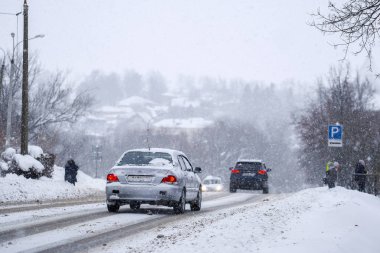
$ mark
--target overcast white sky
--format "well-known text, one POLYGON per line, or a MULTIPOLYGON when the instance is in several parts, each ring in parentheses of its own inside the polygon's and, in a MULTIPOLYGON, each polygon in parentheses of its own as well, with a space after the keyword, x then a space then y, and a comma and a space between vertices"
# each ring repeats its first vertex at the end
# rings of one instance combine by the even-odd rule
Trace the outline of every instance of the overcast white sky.
MULTIPOLYGON (((326 8, 328 0, 144 0, 29 0, 30 36, 41 33, 45 34, 46 38, 30 41, 30 50, 38 52, 42 66, 50 70, 62 69, 71 71, 72 75, 78 78, 88 74, 96 68, 108 72, 114 71, 119 73, 126 69, 133 69, 143 73, 153 70, 161 72, 170 79, 174 79, 178 74, 250 79, 268 82, 281 82, 288 79, 313 84, 317 77, 326 74, 330 66, 336 64, 343 56, 342 50, 336 50, 327 43, 333 41, 333 37, 325 36, 306 24, 311 20, 310 14, 320 6, 326 8)), ((16 17, 0 15, 0 47, 10 50, 11 46, 10 32, 16 32, 16 17)), ((0 12, 16 12, 22 10, 23 0, 0 0, 0 12)), ((349 56, 354 68, 365 70, 366 58, 349 56)), ((19 25, 19 39, 22 39, 22 17, 20 14, 19 25)))

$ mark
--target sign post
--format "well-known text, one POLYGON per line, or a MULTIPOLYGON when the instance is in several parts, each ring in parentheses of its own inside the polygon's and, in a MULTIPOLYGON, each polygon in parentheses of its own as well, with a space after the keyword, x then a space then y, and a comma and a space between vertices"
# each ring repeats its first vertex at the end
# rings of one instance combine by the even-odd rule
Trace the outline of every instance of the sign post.
POLYGON ((331 147, 342 147, 343 145, 342 136, 343 138, 343 126, 338 124, 334 125, 329 125, 328 128, 328 146, 331 147))

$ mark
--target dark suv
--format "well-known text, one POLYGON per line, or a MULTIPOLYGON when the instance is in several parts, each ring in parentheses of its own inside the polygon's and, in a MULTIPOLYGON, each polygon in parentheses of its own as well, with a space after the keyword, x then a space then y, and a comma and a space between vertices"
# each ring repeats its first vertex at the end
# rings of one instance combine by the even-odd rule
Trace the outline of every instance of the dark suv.
POLYGON ((265 164, 260 160, 239 160, 234 167, 230 168, 231 172, 230 181, 230 192, 233 193, 238 189, 255 190, 262 190, 265 195, 269 192, 268 183, 268 174, 266 173, 271 170, 266 168, 265 164))

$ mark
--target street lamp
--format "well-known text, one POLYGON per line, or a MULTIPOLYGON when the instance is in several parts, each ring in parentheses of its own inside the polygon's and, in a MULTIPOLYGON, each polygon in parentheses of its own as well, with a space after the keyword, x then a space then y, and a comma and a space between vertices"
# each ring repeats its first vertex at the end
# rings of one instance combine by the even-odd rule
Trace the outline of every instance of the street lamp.
MULTIPOLYGON (((11 132, 12 111, 13 103, 13 99, 14 79, 14 74, 15 70, 14 57, 15 51, 20 44, 24 41, 20 41, 15 45, 14 39, 15 35, 14 33, 11 33, 12 40, 13 40, 11 64, 10 77, 10 82, 8 92, 8 101, 7 116, 6 135, 6 139, 5 146, 8 147, 10 146, 11 132)), ((39 38, 43 38, 45 36, 42 34, 40 34, 28 39, 29 40, 31 40, 39 38)))
POLYGON ((100 144, 96 144, 95 148, 94 146, 93 149, 93 157, 95 164, 95 178, 98 178, 98 171, 100 164, 98 164, 102 161, 102 157, 101 146, 98 145, 100 144))
MULTIPOLYGON (((16 16, 16 38, 17 42, 19 40, 18 38, 19 19, 19 15, 22 14, 22 11, 15 13, 4 12, 0 12, 0 15, 5 15, 16 16)), ((17 52, 18 54, 18 51, 17 52)))
POLYGON ((11 33, 12 41, 12 53, 11 64, 10 77, 10 81, 8 89, 8 94, 7 113, 7 118, 6 133, 5 146, 7 149, 10 145, 10 139, 11 123, 13 99, 13 95, 14 77, 14 55, 15 47, 14 40, 15 34, 13 33, 11 33))

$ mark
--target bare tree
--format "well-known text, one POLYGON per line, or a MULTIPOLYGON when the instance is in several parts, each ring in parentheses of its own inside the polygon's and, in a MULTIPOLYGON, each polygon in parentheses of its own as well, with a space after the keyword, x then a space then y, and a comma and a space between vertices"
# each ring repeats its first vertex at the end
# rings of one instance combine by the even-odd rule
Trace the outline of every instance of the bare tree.
POLYGON ((365 52, 370 60, 370 68, 372 71, 372 50, 375 45, 375 43, 379 36, 380 22, 380 0, 349 0, 341 6, 336 6, 333 2, 329 2, 329 14, 323 14, 319 9, 316 14, 313 14, 315 20, 310 24, 325 33, 330 33, 337 34, 341 37, 342 41, 341 43, 334 44, 334 46, 343 46, 345 50, 345 58, 349 50, 350 46, 355 46, 354 54, 358 54, 365 52))
POLYGON ((46 82, 40 82, 33 92, 30 103, 30 115, 29 130, 33 135, 39 128, 43 128, 48 125, 60 123, 73 123, 77 121, 79 117, 83 116, 92 103, 92 99, 89 93, 85 91, 83 91, 78 94, 74 94, 74 91, 70 88, 65 88, 65 78, 63 72, 58 72, 50 77, 46 82))
MULTIPOLYGON (((12 96, 12 123, 12 128, 15 130, 17 124, 17 129, 21 128, 20 127, 17 122, 20 116, 19 112, 21 103, 21 92, 22 70, 22 58, 19 54, 15 59, 15 63, 14 81, 12 89, 9 89, 10 81, 10 62, 5 62, 3 81, 3 88, 0 97, 0 146, 3 146, 5 138, 5 128, 7 120, 8 100, 9 96, 12 96)), ((37 60, 37 58, 34 54, 33 56, 29 57, 29 81, 30 89, 32 89, 36 82, 41 72, 41 70, 37 60)), ((15 132, 19 135, 19 131, 14 131, 15 132)))
POLYGON ((340 179, 343 186, 350 186, 353 167, 359 159, 367 159, 370 168, 377 168, 380 163, 378 155, 380 148, 379 141, 380 131, 378 119, 378 111, 375 111, 372 104, 374 93, 373 85, 366 79, 362 80, 358 74, 353 78, 350 75, 349 68, 341 68, 337 70, 332 68, 327 79, 327 83, 321 80, 316 91, 317 96, 309 103, 305 112, 299 118, 296 123, 299 130, 299 135, 301 142, 300 159, 301 165, 307 175, 309 182, 314 183, 320 182, 323 175, 326 162, 334 160, 339 161, 343 166, 340 179), (344 126, 343 148, 332 148, 327 146, 327 125, 338 122, 344 126))
MULTIPOLYGON (((64 72, 42 75, 43 72, 39 66, 37 57, 35 55, 29 58, 29 82, 30 96, 29 111, 30 115, 29 122, 29 140, 35 140, 44 136, 51 138, 58 129, 53 128, 64 123, 73 123, 86 113, 93 101, 92 97, 87 90, 81 90, 78 94, 66 84, 64 72)), ((12 113, 13 145, 19 141, 20 118, 21 98, 21 86, 22 64, 21 57, 17 57, 15 63, 15 80, 13 88, 9 95, 9 89, 10 81, 9 64, 5 66, 4 91, 0 98, 1 109, 0 114, 0 137, 4 136, 8 96, 13 96, 13 108, 12 113)), ((1 146, 4 138, 0 138, 0 144, 1 146)))

